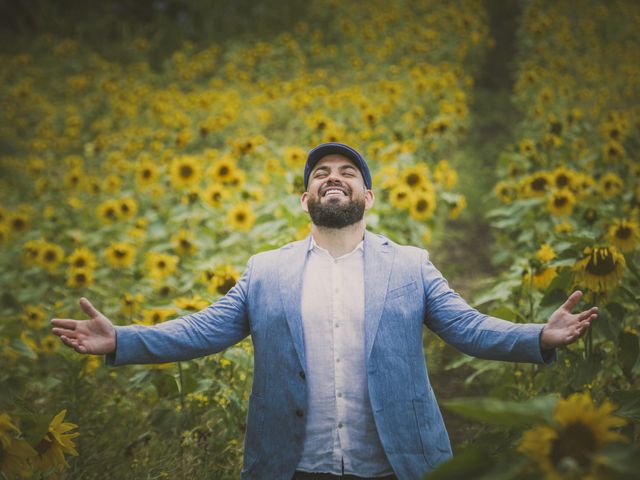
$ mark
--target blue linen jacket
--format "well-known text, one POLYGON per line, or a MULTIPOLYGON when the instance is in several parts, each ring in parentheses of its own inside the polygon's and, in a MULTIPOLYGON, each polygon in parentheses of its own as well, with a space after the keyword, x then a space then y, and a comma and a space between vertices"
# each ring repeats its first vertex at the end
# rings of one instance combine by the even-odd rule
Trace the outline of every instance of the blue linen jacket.
MULTIPOLYGON (((482 358, 520 362, 549 363, 555 359, 555 351, 543 357, 539 339, 543 324, 516 324, 479 313, 450 288, 447 282, 430 261, 426 250, 397 244, 384 237, 366 231, 364 238, 365 323, 364 337, 369 396, 377 429, 385 452, 396 475, 400 480, 418 479, 452 454, 449 438, 429 380, 422 341, 423 324, 464 353, 482 358)), ((107 364, 158 363, 185 360, 220 352, 251 334, 254 349, 254 378, 247 419, 242 480, 291 480, 301 454, 307 399, 305 360, 301 314, 301 288, 310 237, 276 249, 254 255, 236 285, 221 299, 202 311, 151 327, 135 326, 116 327, 117 345, 116 352, 107 356, 107 364)))

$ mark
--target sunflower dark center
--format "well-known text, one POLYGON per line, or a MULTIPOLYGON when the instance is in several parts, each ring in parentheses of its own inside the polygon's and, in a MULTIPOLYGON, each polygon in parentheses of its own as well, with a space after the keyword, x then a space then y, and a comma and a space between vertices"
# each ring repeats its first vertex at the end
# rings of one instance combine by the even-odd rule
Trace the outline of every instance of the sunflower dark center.
POLYGON ((416 209, 418 212, 422 212, 426 211, 428 207, 428 203, 426 200, 422 199, 420 199, 416 204, 416 209))
POLYGON ((406 183, 410 186, 414 186, 420 183, 420 178, 418 174, 412 173, 408 175, 406 179, 406 183))
POLYGON ((236 214, 236 220, 239 222, 244 222, 246 218, 245 214, 241 212, 236 214))
POLYGON ((625 240, 631 237, 632 232, 630 228, 626 227, 621 227, 616 230, 616 237, 620 239, 625 240))
POLYGON ((75 277, 76 282, 81 284, 86 282, 87 280, 87 278, 85 274, 83 273, 77 273, 75 277))
POLYGON ((26 222, 21 218, 15 218, 12 223, 13 227, 17 230, 20 230, 24 228, 26 224, 26 222))
POLYGON ((167 268, 166 267, 167 265, 165 261, 161 260, 159 262, 158 260, 157 267, 161 269, 167 268))
POLYGON ((121 258, 126 257, 127 253, 125 250, 121 249, 116 249, 115 248, 114 253, 117 258, 121 258))
POLYGON ((551 446, 550 457, 551 463, 555 466, 561 465, 564 459, 572 459, 580 465, 583 469, 587 469, 590 465, 593 454, 597 451, 598 444, 597 440, 591 428, 581 423, 574 423, 567 426, 553 442, 551 446))
POLYGON ((230 173, 228 172, 230 171, 228 166, 221 166, 218 172, 220 176, 225 176, 230 173))
POLYGON ((49 434, 47 432, 47 434, 34 448, 39 455, 41 455, 47 452, 50 448, 52 444, 52 443, 49 438, 49 434))
POLYGON ((57 259, 57 255, 55 251, 51 250, 47 250, 44 255, 43 257, 46 262, 52 262, 56 260, 57 259))
POLYGON ((564 187, 568 185, 569 185, 569 178, 567 175, 561 174, 556 177, 556 186, 560 188, 564 187))
POLYGON ((595 249, 593 253, 591 253, 589 260, 585 268, 588 273, 599 276, 605 276, 616 270, 616 263, 610 251, 606 247, 601 249, 595 249))
POLYGON ((219 294, 224 295, 234 286, 236 282, 235 281, 233 277, 226 277, 223 283, 218 286, 216 290, 219 294))
POLYGON ((128 213, 130 210, 129 206, 126 204, 121 204, 120 208, 123 213, 128 213))
POLYGON ((108 208, 105 212, 106 217, 110 218, 111 219, 115 219, 116 217, 116 213, 115 209, 111 208, 108 208))
POLYGON ((568 201, 567 197, 563 196, 558 196, 554 198, 554 205, 557 207, 561 207, 565 206, 568 202, 568 201))
POLYGON ((533 190, 540 191, 546 190, 545 189, 547 185, 547 181, 545 178, 541 177, 537 177, 532 181, 531 185, 533 189, 533 190))
POLYGON ((221 199, 221 193, 219 192, 214 192, 212 195, 212 199, 216 202, 220 201, 221 199))
POLYGON ((142 172, 142 177, 146 179, 150 178, 151 176, 152 175, 150 170, 148 169, 144 169, 142 172))
POLYGON ((182 165, 180 168, 179 172, 181 177, 184 178, 188 178, 192 177, 194 172, 193 168, 189 165, 182 165))
POLYGON ((76 268, 80 268, 85 266, 86 264, 86 260, 83 258, 77 258, 73 263, 76 268))

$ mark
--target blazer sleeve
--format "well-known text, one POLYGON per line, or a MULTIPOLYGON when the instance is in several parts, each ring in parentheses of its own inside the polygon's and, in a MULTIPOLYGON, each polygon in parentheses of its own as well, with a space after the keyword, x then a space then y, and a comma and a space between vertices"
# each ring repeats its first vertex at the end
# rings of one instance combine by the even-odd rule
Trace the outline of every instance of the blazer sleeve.
POLYGON ((444 340, 466 354, 486 359, 551 364, 556 360, 556 350, 541 351, 540 337, 544 324, 518 324, 481 313, 467 304, 462 297, 450 288, 447 281, 429 259, 428 253, 422 249, 423 256, 421 260, 425 302, 425 316, 424 323, 444 340))
POLYGON ((252 259, 250 259, 246 268, 238 282, 227 294, 204 310, 153 326, 129 325, 131 326, 116 326, 116 352, 106 355, 106 364, 112 366, 128 364, 142 364, 171 362, 191 359, 219 352, 244 339, 250 332, 248 317, 247 299, 252 267, 252 259))

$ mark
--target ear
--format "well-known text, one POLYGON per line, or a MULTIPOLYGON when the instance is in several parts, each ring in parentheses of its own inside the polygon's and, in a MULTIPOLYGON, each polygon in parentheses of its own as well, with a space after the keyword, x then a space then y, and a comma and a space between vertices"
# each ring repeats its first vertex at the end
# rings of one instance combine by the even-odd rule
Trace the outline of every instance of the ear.
POLYGON ((305 191, 302 195, 300 199, 301 206, 304 212, 308 213, 308 207, 307 203, 308 199, 308 192, 305 191))
POLYGON ((366 190, 365 195, 365 210, 368 210, 373 207, 375 199, 375 198, 374 194, 372 190, 366 190))

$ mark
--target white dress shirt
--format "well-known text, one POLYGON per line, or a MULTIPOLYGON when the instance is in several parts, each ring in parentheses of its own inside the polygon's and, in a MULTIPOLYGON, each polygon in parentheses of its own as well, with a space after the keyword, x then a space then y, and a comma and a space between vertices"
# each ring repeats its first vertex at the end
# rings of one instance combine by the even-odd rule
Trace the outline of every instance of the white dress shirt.
POLYGON ((308 400, 303 453, 297 469, 301 471, 336 474, 350 474, 365 477, 385 476, 393 473, 382 447, 375 425, 368 394, 364 341, 364 290, 363 241, 352 252, 334 259, 328 251, 318 246, 312 238, 303 278, 301 308, 307 369, 308 400))

